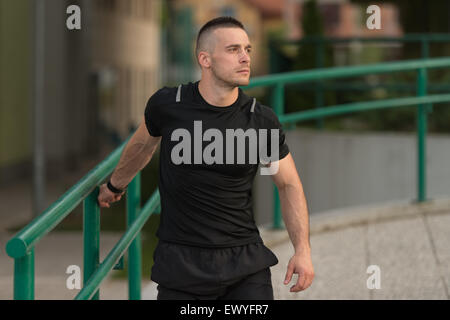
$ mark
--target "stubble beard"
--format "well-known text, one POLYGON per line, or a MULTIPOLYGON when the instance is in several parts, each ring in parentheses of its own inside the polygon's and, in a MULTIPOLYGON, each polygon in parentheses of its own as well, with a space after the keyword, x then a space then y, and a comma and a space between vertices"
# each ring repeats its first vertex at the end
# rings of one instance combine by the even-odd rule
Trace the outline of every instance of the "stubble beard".
POLYGON ((244 79, 240 80, 235 80, 222 76, 216 71, 214 67, 212 67, 211 70, 214 77, 216 83, 221 86, 226 87, 233 89, 233 88, 241 86, 245 86, 249 84, 249 79, 245 80, 244 79))

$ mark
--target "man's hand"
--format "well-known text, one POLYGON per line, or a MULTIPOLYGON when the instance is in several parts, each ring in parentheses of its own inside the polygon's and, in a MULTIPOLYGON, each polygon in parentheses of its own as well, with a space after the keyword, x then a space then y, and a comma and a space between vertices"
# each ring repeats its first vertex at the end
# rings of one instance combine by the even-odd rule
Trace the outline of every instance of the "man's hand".
POLYGON ((310 254, 295 254, 290 260, 288 265, 284 283, 286 286, 291 281, 293 273, 299 274, 298 275, 297 283, 290 288, 290 292, 296 292, 304 290, 308 288, 311 284, 313 280, 314 276, 314 272, 310 254))
POLYGON ((107 185, 103 183, 100 187, 98 199, 98 203, 100 207, 105 207, 109 208, 111 203, 115 202, 120 200, 122 196, 125 192, 119 194, 115 193, 108 189, 107 185))

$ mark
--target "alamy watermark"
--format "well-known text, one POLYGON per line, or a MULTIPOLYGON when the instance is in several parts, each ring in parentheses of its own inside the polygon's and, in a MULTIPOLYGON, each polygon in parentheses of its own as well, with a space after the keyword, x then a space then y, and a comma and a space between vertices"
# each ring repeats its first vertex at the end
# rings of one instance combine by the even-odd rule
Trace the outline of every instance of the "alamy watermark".
POLYGON ((66 270, 66 274, 71 274, 68 277, 66 281, 66 285, 67 289, 71 290, 76 289, 81 289, 81 270, 79 266, 77 265, 69 265, 66 270))
POLYGON ((366 273, 371 274, 368 278, 366 282, 366 284, 368 289, 381 289, 381 270, 379 266, 377 265, 371 265, 367 267, 366 273))
POLYGON ((202 121, 194 121, 193 138, 187 129, 181 128, 175 129, 171 135, 171 141, 175 141, 179 142, 171 149, 171 160, 174 165, 187 164, 191 164, 193 155, 193 164, 235 164, 235 146, 236 148, 236 164, 246 164, 245 159, 248 151, 248 164, 257 164, 259 154, 259 161, 262 165, 260 175, 273 175, 278 172, 279 148, 279 129, 258 129, 250 128, 244 131, 242 128, 234 129, 225 129, 225 138, 221 130, 212 127, 202 132, 202 121), (270 156, 267 152, 268 138, 269 132, 270 130, 270 156), (202 146, 204 141, 212 141, 203 150, 202 146), (226 157, 223 153, 225 143, 226 157), (248 148, 246 148, 246 141, 248 141, 248 148))
POLYGON ((367 14, 371 14, 368 18, 366 22, 366 25, 369 30, 372 30, 377 29, 377 30, 381 29, 381 11, 379 6, 375 5, 371 5, 367 8, 366 12, 367 14))
POLYGON ((81 30, 81 10, 79 6, 77 5, 69 5, 66 10, 66 13, 71 15, 67 17, 66 22, 66 27, 70 30, 81 30))

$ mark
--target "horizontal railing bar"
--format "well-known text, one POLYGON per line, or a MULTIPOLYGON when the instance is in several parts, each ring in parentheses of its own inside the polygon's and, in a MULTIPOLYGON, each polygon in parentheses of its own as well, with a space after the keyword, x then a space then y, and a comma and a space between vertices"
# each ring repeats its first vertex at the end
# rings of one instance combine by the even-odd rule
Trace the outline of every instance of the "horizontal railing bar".
POLYGON ((158 206, 160 201, 158 188, 152 195, 145 205, 140 211, 136 219, 126 231, 124 234, 90 278, 86 284, 81 290, 75 298, 77 300, 83 300, 90 299, 98 289, 101 283, 115 265, 120 258, 123 255, 146 222, 150 216, 158 206))
POLYGON ((411 71, 423 68, 450 67, 450 58, 445 57, 446 58, 421 59, 396 62, 391 62, 379 64, 371 64, 359 66, 349 66, 326 68, 280 73, 272 75, 263 76, 252 78, 249 85, 242 87, 243 90, 261 86, 272 86, 280 84, 296 83, 317 80, 323 80, 333 78, 352 77, 369 74, 386 73, 401 71, 411 71))
MULTIPOLYGON (((409 84, 407 83, 390 83, 386 84, 382 83, 371 84, 367 83, 350 83, 328 82, 322 82, 321 85, 321 89, 325 90, 334 91, 362 91, 378 89, 383 89, 395 91, 407 91, 416 92, 418 86, 414 83, 409 84)), ((438 84, 427 84, 428 91, 443 91, 447 92, 450 91, 450 84, 438 84)), ((316 85, 315 81, 310 83, 303 83, 302 85, 293 87, 296 90, 316 90, 316 85)))
POLYGON ((441 94, 437 95, 430 95, 419 97, 413 97, 390 99, 386 99, 374 101, 359 103, 342 104, 334 106, 331 106, 309 110, 292 113, 278 116, 281 124, 311 120, 320 117, 326 117, 354 112, 371 110, 376 109, 382 109, 416 105, 421 104, 446 102, 450 101, 450 94, 441 94))
POLYGON ((128 141, 131 137, 131 134, 126 140, 103 161, 87 174, 76 184, 65 193, 40 215, 33 220, 25 227, 20 231, 7 243, 6 250, 9 256, 15 258, 24 256, 28 250, 34 246, 40 239, 58 225, 58 223, 66 217, 79 204, 91 193, 94 188, 107 178, 112 171, 119 160, 122 151, 128 141))

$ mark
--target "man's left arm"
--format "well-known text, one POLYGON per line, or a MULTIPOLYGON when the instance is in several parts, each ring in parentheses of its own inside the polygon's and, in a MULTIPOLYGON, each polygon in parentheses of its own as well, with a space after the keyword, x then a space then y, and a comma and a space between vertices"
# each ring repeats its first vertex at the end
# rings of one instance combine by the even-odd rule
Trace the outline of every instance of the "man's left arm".
POLYGON ((290 288, 290 292, 296 292, 304 290, 310 286, 314 277, 314 272, 311 257, 311 251, 309 237, 309 221, 307 205, 302 185, 291 154, 290 153, 282 159, 278 161, 278 171, 271 176, 278 189, 283 219, 294 248, 295 252, 289 262, 284 283, 286 285, 291 281, 293 273, 299 274, 296 284, 290 288))

